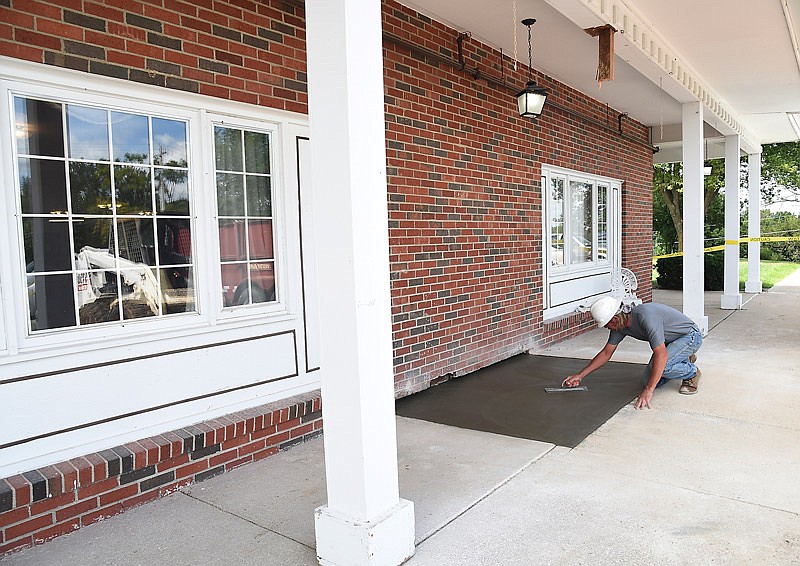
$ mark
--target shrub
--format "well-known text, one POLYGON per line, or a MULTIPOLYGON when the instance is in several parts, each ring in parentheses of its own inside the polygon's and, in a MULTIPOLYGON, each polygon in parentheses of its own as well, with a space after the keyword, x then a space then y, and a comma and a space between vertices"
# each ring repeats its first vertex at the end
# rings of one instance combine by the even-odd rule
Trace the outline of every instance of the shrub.
MULTIPOLYGON (((656 266, 658 276, 656 281, 659 288, 664 289, 683 290, 683 256, 658 259, 656 266)), ((718 291, 724 289, 724 251, 719 251, 704 254, 704 291, 718 291)))

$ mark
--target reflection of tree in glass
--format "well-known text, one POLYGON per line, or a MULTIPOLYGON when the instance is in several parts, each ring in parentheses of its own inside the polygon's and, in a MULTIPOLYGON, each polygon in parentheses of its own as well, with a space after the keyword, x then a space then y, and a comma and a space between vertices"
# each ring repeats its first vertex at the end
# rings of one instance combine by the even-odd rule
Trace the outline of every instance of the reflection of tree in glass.
POLYGON ((30 175, 26 175, 20 178, 20 192, 23 212, 30 210, 31 206, 30 205, 32 197, 32 188, 31 183, 32 183, 30 175))
POLYGON ((245 157, 245 164, 247 172, 252 173, 260 173, 265 174, 269 173, 269 136, 265 133, 246 131, 244 135, 245 157))
POLYGON ((146 167, 124 166, 114 165, 114 177, 117 199, 117 213, 128 213, 151 212, 152 208, 151 198, 152 192, 150 178, 150 169, 146 167))
POLYGON ((70 162, 70 188, 73 214, 111 214, 111 190, 108 164, 100 164, 80 162, 70 162))
POLYGON ((269 177, 249 175, 247 177, 247 185, 246 189, 247 195, 248 216, 271 217, 271 198, 270 181, 269 177))
MULTIPOLYGON (((189 214, 188 190, 176 195, 175 190, 177 186, 182 186, 188 180, 188 164, 186 159, 175 160, 173 159, 163 164, 166 168, 158 168, 156 176, 156 193, 159 200, 159 211, 168 213, 171 212, 189 214)), ((168 151, 163 146, 159 146, 159 150, 157 154, 157 159, 159 163, 168 151)))
POLYGON ((243 175, 226 173, 218 173, 216 177, 218 212, 220 216, 244 216, 244 192, 243 175))
POLYGON ((215 162, 217 171, 232 171, 243 172, 242 147, 242 131, 235 129, 217 126, 214 131, 215 147, 215 162))

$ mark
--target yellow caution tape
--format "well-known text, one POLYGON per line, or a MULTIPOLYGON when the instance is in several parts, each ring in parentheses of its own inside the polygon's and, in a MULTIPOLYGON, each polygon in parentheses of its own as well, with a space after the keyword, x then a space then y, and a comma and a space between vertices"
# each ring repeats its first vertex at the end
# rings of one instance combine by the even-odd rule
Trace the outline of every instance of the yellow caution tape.
MULTIPOLYGON (((703 252, 710 252, 724 250, 726 245, 736 245, 749 242, 770 242, 793 241, 800 241, 800 236, 771 236, 767 237, 746 237, 739 240, 725 240, 725 244, 704 248, 703 252)), ((654 263, 658 259, 673 257, 682 256, 684 252, 676 252, 668 254, 653 256, 654 263)))
POLYGON ((744 238, 740 241, 745 242, 766 242, 789 241, 800 241, 800 236, 772 236, 770 237, 762 237, 744 238))

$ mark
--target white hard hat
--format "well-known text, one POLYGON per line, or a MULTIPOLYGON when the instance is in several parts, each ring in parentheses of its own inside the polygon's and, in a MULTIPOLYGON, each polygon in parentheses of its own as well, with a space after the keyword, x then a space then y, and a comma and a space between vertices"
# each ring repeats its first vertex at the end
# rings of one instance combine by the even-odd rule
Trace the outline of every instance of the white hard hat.
POLYGON ((621 304, 621 299, 613 297, 608 296, 604 297, 601 297, 592 304, 590 311, 593 317, 598 324, 598 327, 604 327, 619 311, 621 304))

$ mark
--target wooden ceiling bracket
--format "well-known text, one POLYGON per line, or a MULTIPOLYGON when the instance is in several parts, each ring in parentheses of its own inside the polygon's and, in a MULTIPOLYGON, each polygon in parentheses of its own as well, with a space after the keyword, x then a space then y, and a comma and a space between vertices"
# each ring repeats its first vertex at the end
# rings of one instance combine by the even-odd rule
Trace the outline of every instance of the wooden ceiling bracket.
POLYGON ((584 31, 592 37, 598 37, 599 45, 599 54, 596 81, 598 81, 598 86, 602 86, 602 82, 608 80, 613 80, 614 70, 613 64, 614 60, 614 33, 617 31, 611 25, 607 24, 602 26, 587 28, 584 31))

